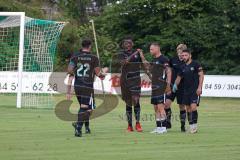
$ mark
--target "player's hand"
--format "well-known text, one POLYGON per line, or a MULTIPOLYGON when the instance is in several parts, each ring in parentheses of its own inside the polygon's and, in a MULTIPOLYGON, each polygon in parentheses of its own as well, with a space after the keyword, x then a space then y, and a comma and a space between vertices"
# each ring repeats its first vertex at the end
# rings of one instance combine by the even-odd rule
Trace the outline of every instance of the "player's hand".
POLYGON ((72 94, 71 93, 67 93, 66 95, 66 99, 69 100, 71 100, 72 96, 72 94))
POLYGON ((137 50, 139 53, 141 58, 145 56, 144 55, 142 49, 137 49, 137 50))
POLYGON ((175 94, 178 89, 177 85, 178 84, 174 83, 172 90, 173 94, 174 92, 175 94))
POLYGON ((104 67, 103 69, 102 67, 102 72, 104 73, 108 73, 109 72, 109 68, 108 67, 104 67))
POLYGON ((202 93, 202 89, 200 88, 198 88, 196 92, 196 93, 199 97, 202 93))

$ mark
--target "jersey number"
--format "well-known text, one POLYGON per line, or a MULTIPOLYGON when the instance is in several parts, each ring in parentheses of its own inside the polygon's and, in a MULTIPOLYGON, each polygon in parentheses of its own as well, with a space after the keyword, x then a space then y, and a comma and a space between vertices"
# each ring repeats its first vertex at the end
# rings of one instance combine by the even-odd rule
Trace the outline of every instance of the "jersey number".
POLYGON ((86 74, 90 69, 90 65, 88 63, 82 64, 80 62, 79 67, 77 71, 77 76, 80 77, 84 77, 88 74, 86 74))

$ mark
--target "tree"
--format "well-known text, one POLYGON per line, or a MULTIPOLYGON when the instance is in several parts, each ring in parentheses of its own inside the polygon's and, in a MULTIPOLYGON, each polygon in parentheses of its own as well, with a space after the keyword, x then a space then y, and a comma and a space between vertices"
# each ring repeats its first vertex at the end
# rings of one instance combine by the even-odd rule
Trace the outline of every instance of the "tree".
POLYGON ((208 74, 240 74, 240 66, 238 61, 240 46, 240 28, 239 24, 240 16, 240 0, 218 0, 214 1, 210 0, 166 0, 162 1, 152 0, 122 0, 120 4, 116 4, 106 7, 102 15, 97 20, 98 27, 105 31, 105 33, 117 42, 126 35, 131 35, 134 37, 136 45, 148 51, 148 44, 153 41, 159 42, 164 53, 170 56, 175 55, 175 46, 180 43, 185 43, 192 49, 194 58, 199 60, 203 65, 208 74))

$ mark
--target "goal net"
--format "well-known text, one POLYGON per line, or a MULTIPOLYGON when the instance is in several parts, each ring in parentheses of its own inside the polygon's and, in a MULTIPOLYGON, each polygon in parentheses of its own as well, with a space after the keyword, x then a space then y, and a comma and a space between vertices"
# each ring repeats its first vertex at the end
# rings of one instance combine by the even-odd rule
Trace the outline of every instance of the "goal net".
POLYGON ((53 102, 52 95, 54 92, 54 84, 49 84, 49 77, 53 71, 53 67, 57 43, 61 32, 65 24, 64 22, 60 22, 37 19, 26 17, 24 13, 20 12, 0 12, 0 87, 1 99, 7 98, 12 96, 12 99, 16 99, 17 108, 25 107, 38 108, 53 108, 53 102))

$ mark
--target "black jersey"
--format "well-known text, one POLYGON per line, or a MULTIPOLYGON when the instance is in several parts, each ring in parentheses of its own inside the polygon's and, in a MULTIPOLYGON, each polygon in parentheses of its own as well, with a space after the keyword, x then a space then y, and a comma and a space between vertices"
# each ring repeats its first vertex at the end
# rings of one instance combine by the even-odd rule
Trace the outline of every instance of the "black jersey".
POLYGON ((178 74, 183 78, 184 84, 184 93, 185 95, 194 94, 196 91, 198 87, 199 83, 199 77, 198 73, 203 70, 202 69, 202 68, 200 64, 196 61, 192 60, 193 61, 189 64, 185 64, 180 73, 178 74))
POLYGON ((122 84, 125 83, 127 87, 128 86, 132 87, 133 86, 139 86, 141 82, 140 74, 141 66, 142 61, 139 53, 134 50, 129 51, 131 52, 123 51, 121 51, 118 56, 120 63, 125 60, 128 60, 129 63, 123 64, 121 67, 121 82, 122 84))
POLYGON ((86 86, 93 87, 94 78, 95 74, 95 70, 93 70, 97 67, 99 67, 99 59, 94 55, 88 52, 80 51, 82 52, 75 53, 71 59, 69 65, 73 66, 74 67, 75 81, 75 86, 86 86))
POLYGON ((162 55, 158 57, 153 59, 151 63, 152 82, 152 96, 158 96, 164 93, 166 85, 166 74, 165 70, 168 66, 169 68, 169 62, 168 58, 162 55))
POLYGON ((126 78, 139 77, 140 79, 140 73, 141 65, 142 61, 140 57, 140 54, 134 50, 129 51, 131 52, 123 51, 122 50, 119 54, 119 58, 120 62, 124 60, 128 60, 129 63, 123 65, 121 69, 122 75, 124 75, 128 77, 126 78))
POLYGON ((180 73, 185 64, 183 60, 182 62, 178 57, 174 57, 170 59, 170 66, 172 69, 172 77, 171 82, 173 85, 177 77, 178 73, 180 73))
POLYGON ((151 65, 152 81, 153 84, 158 84, 159 82, 159 80, 166 80, 166 74, 165 70, 168 66, 169 68, 169 62, 168 58, 162 55, 156 58, 153 58, 153 59, 151 63, 152 67, 151 65))

